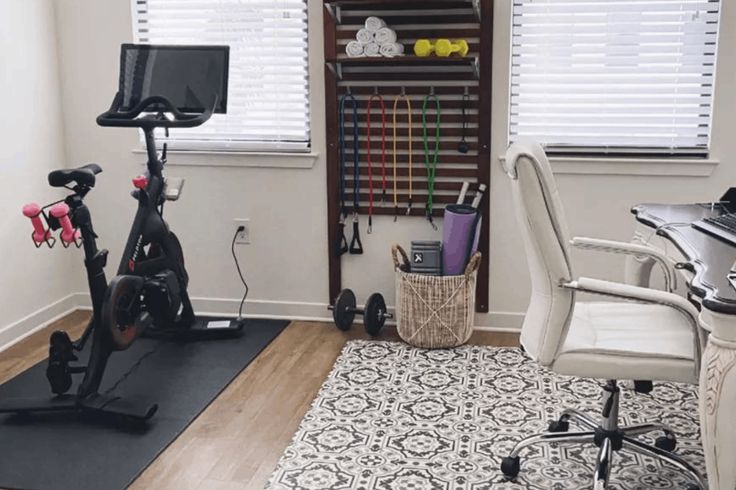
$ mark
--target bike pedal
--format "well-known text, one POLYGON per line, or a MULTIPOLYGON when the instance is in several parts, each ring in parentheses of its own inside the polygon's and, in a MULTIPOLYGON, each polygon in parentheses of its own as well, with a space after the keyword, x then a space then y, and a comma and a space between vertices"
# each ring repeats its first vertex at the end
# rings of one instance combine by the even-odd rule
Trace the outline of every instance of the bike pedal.
POLYGON ((71 388, 72 382, 72 376, 68 366, 68 364, 57 361, 50 360, 46 370, 46 376, 53 393, 59 395, 66 393, 71 388))
POLYGON ((50 343, 49 350, 49 361, 57 361, 65 364, 69 362, 78 360, 77 356, 74 353, 73 345, 68 335, 65 331, 56 331, 52 333, 49 342, 50 343))

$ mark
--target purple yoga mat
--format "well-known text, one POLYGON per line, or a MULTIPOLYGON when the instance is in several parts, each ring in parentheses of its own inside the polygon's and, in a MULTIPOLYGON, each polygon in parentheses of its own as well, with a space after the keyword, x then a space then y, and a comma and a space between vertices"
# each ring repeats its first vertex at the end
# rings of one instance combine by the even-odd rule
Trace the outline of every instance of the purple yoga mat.
POLYGON ((477 251, 480 234, 481 223, 477 209, 471 206, 462 204, 454 204, 446 207, 444 215, 443 228, 443 275, 458 275, 463 274, 470 256, 477 251))

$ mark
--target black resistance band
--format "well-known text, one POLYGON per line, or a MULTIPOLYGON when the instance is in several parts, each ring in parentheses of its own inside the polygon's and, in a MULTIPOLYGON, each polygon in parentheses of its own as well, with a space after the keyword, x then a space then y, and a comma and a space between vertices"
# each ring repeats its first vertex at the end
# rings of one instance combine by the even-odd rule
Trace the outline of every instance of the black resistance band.
POLYGON ((360 178, 359 155, 359 134, 358 103, 351 93, 347 92, 343 97, 341 103, 341 115, 342 117, 340 126, 341 138, 341 156, 342 177, 341 188, 343 191, 343 213, 341 218, 341 222, 343 227, 342 236, 340 239, 340 254, 345 253, 345 246, 347 242, 344 233, 344 224, 348 214, 344 199, 346 183, 346 175, 347 161, 345 135, 345 106, 348 99, 352 105, 353 139, 353 236, 348 249, 349 253, 358 255, 363 253, 363 248, 360 236, 359 223, 360 201, 360 178))
MULTIPOLYGON (((349 251, 353 253, 351 247, 349 247, 345 233, 345 224, 348 214, 348 209, 346 201, 347 163, 347 153, 345 135, 345 114, 346 104, 349 100, 352 106, 353 120, 353 148, 354 182, 355 189, 354 204, 355 219, 357 222, 357 213, 359 198, 358 194, 359 180, 359 130, 357 120, 357 101, 349 91, 341 97, 339 111, 339 141, 340 163, 340 201, 339 234, 337 246, 337 255, 341 256, 349 251)), ((355 234, 353 240, 355 242, 355 234)))

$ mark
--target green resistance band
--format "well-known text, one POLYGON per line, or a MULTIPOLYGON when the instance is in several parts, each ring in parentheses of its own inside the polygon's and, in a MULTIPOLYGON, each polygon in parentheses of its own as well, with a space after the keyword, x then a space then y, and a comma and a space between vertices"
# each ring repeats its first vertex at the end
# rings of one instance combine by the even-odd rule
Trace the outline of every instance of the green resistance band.
POLYGON ((438 97, 432 92, 424 98, 422 109, 422 115, 423 137, 425 161, 425 167, 427 171, 428 193, 426 208, 427 218, 434 229, 438 229, 433 222, 433 200, 436 171, 439 158, 441 126, 441 105, 438 97), (430 162, 430 156, 429 141, 427 123, 427 113, 428 103, 434 99, 436 113, 434 151, 433 157, 430 162))

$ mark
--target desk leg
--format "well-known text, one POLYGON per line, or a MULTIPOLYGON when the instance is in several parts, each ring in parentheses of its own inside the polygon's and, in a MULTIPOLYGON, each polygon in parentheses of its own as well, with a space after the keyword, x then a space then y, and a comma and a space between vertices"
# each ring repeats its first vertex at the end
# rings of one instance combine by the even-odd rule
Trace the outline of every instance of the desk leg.
MULTIPOLYGON (((643 287, 649 287, 652 270, 655 263, 653 259, 646 257, 642 257, 627 255, 625 266, 625 283, 636 286, 643 287)), ((648 245, 648 243, 643 239, 639 233, 635 233, 631 242, 640 245, 648 245)))
POLYGON ((721 315, 706 311, 701 318, 708 316, 708 326, 713 328, 703 358, 699 389, 700 399, 701 436, 705 454, 710 490, 731 490, 736 488, 736 337, 736 317, 728 315, 721 315), (723 334, 730 339, 726 341, 718 334, 723 334))

